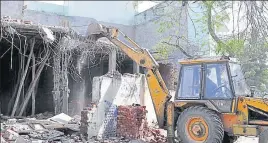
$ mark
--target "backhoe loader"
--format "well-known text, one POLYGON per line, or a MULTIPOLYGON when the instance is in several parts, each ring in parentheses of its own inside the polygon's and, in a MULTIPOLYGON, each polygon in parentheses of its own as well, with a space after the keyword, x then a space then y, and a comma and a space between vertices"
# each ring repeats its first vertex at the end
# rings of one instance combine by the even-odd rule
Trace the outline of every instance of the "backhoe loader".
POLYGON ((180 69, 178 77, 177 90, 173 101, 171 101, 171 97, 158 69, 159 65, 147 49, 141 47, 118 29, 101 25, 97 23, 91 23, 88 28, 89 37, 96 40, 102 37, 107 38, 140 66, 144 68, 147 81, 150 93, 154 106, 159 127, 167 130, 168 143, 172 143, 178 140, 183 143, 229 143, 233 142, 240 136, 259 136, 259 143, 268 143, 268 99, 253 97, 254 93, 249 90, 245 82, 244 77, 241 71, 240 65, 227 56, 219 57, 197 58, 187 59, 179 61, 180 65, 180 69), (121 33, 129 44, 126 44, 117 38, 121 33), (178 134, 175 136, 175 131, 178 134))

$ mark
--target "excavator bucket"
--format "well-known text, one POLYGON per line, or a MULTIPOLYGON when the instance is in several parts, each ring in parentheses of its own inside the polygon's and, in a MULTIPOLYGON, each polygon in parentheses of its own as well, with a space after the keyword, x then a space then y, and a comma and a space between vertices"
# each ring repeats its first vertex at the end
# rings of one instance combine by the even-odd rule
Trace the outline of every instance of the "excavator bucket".
POLYGON ((107 28, 100 24, 96 23, 92 23, 88 26, 87 33, 89 35, 99 35, 106 34, 108 32, 107 29, 107 28))

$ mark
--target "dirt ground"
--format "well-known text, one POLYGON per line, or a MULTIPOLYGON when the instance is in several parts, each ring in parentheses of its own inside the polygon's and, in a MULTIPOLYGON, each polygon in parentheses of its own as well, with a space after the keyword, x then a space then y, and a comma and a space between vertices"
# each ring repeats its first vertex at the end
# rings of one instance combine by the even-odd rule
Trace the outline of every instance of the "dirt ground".
POLYGON ((258 138, 254 137, 241 137, 234 143, 258 143, 258 138))

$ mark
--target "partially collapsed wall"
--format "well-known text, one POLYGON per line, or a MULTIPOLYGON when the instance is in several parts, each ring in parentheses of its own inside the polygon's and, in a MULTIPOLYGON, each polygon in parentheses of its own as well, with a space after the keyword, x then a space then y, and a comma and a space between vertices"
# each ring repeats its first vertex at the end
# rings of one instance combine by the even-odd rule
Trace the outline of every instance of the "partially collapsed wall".
MULTIPOLYGON (((13 19, 10 17, 5 17, 1 19, 1 46, 0 51, 1 57, 0 61, 1 63, 0 76, 1 80, 0 87, 1 108, 0 112, 5 115, 18 116, 33 114, 42 112, 47 111, 53 112, 56 114, 63 112, 68 114, 68 102, 70 102, 70 93, 73 100, 76 93, 79 89, 71 87, 74 87, 69 83, 76 84, 85 91, 82 97, 89 96, 91 85, 81 84, 85 77, 80 77, 84 75, 90 75, 89 79, 104 74, 108 69, 105 71, 100 72, 90 73, 91 69, 93 72, 95 67, 100 67, 101 63, 103 68, 104 64, 109 65, 108 62, 109 53, 114 49, 116 49, 114 45, 103 40, 93 41, 88 37, 82 36, 78 34, 71 29, 62 27, 54 27, 37 24, 31 23, 33 22, 17 19, 13 19), (8 70, 17 76, 8 75, 8 70), (48 88, 44 84, 49 85, 49 90, 48 88), (51 78, 48 81, 47 77, 51 78), (14 91, 13 93, 9 91, 14 91)), ((118 50, 117 52, 118 57, 124 57, 118 50)), ((84 103, 84 97, 79 100, 84 103)), ((77 108, 75 104, 72 108, 77 108)))
POLYGON ((146 106, 147 113, 146 118, 150 126, 154 126, 156 122, 156 117, 150 94, 147 85, 145 77, 143 74, 126 74, 122 75, 116 72, 114 73, 109 73, 103 76, 98 77, 94 77, 93 82, 92 104, 97 108, 88 111, 87 107, 82 113, 82 126, 84 134, 87 134, 88 138, 89 139, 96 136, 100 139, 107 137, 115 136, 116 127, 120 127, 121 125, 116 124, 118 119, 117 115, 117 106, 123 106, 132 105, 138 104, 142 106, 146 106))

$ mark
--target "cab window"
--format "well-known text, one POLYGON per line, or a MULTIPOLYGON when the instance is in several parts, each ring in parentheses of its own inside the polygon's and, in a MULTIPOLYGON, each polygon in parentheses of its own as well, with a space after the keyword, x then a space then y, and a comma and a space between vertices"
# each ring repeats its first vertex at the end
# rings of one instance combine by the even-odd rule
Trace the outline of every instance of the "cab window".
POLYGON ((178 91, 178 98, 189 99, 193 99, 200 98, 201 84, 200 85, 201 75, 201 65, 189 65, 191 66, 186 65, 188 66, 182 66, 181 73, 180 81, 178 91))
POLYGON ((230 98, 232 97, 232 93, 230 88, 230 84, 227 71, 226 63, 222 63, 218 64, 207 64, 205 71, 206 75, 205 76, 205 98, 210 98, 208 99, 215 98, 230 98))

